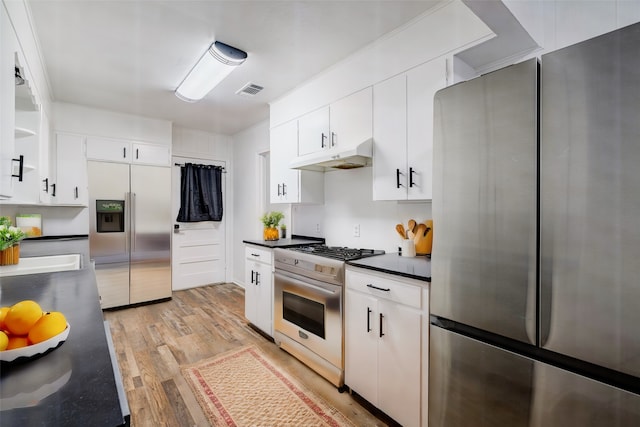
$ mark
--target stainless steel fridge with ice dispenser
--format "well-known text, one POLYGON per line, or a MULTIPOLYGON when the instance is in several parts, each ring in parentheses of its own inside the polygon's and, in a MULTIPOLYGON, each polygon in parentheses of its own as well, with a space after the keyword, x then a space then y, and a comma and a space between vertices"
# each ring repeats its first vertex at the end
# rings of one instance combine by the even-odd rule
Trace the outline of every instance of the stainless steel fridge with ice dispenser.
POLYGON ((640 23, 624 28, 482 76, 441 90, 434 98, 434 168, 433 219, 438 233, 433 245, 430 315, 429 426, 618 427, 640 425, 640 226, 640 23))
POLYGON ((90 257, 94 261, 102 309, 171 298, 171 266, 170 262, 171 232, 171 169, 167 167, 144 165, 134 165, 93 161, 88 161, 90 209, 90 257))

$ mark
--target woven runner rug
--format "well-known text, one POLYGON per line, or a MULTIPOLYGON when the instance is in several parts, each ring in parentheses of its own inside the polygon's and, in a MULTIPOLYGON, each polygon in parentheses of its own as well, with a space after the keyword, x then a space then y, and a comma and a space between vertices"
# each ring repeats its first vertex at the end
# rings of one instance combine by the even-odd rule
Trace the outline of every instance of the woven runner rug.
POLYGON ((277 368, 261 350, 254 346, 247 346, 223 354, 182 369, 183 375, 193 390, 200 404, 213 426, 257 426, 266 427, 335 426, 354 426, 347 418, 291 376, 277 368))

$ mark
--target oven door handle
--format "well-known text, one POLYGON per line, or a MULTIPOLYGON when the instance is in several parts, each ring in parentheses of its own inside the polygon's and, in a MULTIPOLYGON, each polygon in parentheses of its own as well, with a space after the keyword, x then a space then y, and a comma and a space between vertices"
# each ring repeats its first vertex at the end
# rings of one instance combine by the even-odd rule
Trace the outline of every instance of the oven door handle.
POLYGON ((315 290, 317 290, 331 295, 335 295, 336 293, 336 291, 324 288, 316 285, 306 282, 304 284, 305 287, 309 287, 315 290))

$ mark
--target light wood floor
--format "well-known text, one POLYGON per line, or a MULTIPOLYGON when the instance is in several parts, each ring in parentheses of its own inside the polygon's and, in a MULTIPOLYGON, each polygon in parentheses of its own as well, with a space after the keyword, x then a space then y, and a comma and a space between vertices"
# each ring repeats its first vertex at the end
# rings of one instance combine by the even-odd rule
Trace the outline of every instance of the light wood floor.
POLYGON ((105 311, 104 316, 109 322, 131 412, 131 424, 135 427, 154 426, 210 426, 206 418, 180 371, 181 366, 197 362, 229 350, 251 344, 257 345, 275 361, 279 367, 297 378, 345 415, 357 426, 382 426, 387 425, 362 407, 348 392, 339 393, 335 387, 250 327, 244 316, 244 290, 235 284, 221 284, 174 292, 171 301, 112 311, 105 311))

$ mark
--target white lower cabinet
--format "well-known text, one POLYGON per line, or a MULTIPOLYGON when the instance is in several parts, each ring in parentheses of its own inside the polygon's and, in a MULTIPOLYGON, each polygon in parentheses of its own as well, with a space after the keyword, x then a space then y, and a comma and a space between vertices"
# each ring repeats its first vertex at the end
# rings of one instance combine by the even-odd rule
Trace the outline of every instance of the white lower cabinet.
POLYGON ((257 247, 252 245, 245 246, 245 317, 255 326, 270 336, 273 336, 273 286, 272 253, 270 249, 257 247))
POLYGON ((428 287, 415 281, 348 266, 346 273, 345 321, 345 383, 354 391, 405 427, 426 425, 426 392, 428 347, 428 287))

